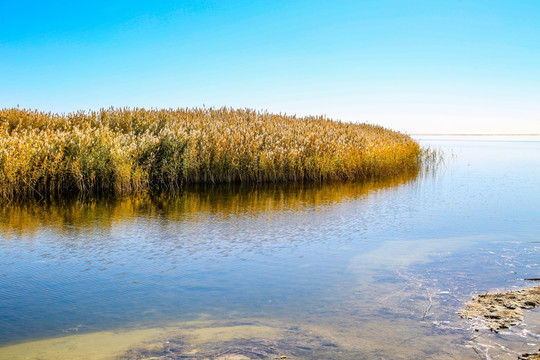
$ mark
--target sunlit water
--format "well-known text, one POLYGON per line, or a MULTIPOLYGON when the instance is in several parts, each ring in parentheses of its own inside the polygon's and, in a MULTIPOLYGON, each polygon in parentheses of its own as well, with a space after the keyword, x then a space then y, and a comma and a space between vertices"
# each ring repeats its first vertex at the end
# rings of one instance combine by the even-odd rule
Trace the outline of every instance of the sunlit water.
MULTIPOLYGON (((456 314, 474 294, 536 285, 522 279, 540 276, 540 139, 502 139, 420 139, 423 145, 445 150, 445 161, 434 171, 368 184, 331 184, 320 186, 221 187, 191 190, 170 199, 137 198, 118 201, 3 207, 0 214, 0 347, 0 358, 56 358, 50 353, 38 355, 27 354, 28 346, 9 346, 35 340, 121 329, 135 331, 162 328, 217 327, 246 326, 246 332, 229 341, 257 337, 261 341, 274 342, 294 357, 413 359, 418 358, 517 358, 517 354, 540 348, 540 313, 535 310, 528 313, 524 324, 501 334, 484 333, 476 340, 469 323, 456 314)), ((213 335, 214 349, 218 356, 220 336, 213 335)))

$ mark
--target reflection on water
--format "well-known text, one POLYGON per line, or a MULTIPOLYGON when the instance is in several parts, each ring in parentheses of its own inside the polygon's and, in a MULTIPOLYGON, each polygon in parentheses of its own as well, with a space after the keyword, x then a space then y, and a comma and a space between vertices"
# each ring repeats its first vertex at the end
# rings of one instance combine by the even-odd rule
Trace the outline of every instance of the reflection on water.
POLYGON ((211 216, 222 218, 245 216, 267 216, 273 213, 288 211, 293 212, 310 207, 322 207, 362 197, 374 191, 407 183, 415 179, 418 173, 414 172, 389 179, 360 183, 300 184, 278 185, 274 184, 242 185, 210 185, 188 188, 181 193, 157 196, 144 195, 116 200, 111 199, 89 200, 74 200, 49 203, 16 204, 2 207, 0 215, 2 220, 0 226, 6 236, 10 233, 23 235, 40 230, 44 227, 49 227, 59 232, 88 227, 110 228, 112 224, 132 219, 137 217, 154 218, 191 222, 207 222, 211 216))
POLYGON ((137 197, 123 200, 4 206, 0 215, 0 340, 0 359, 33 358, 101 358, 109 356, 171 358, 175 350, 186 358, 254 358, 284 356, 295 358, 438 358, 474 358, 489 353, 492 358, 517 358, 516 353, 534 349, 540 323, 538 311, 526 315, 526 324, 498 335, 483 333, 476 338, 469 323, 456 315, 474 293, 528 286, 522 279, 540 275, 539 255, 540 213, 540 142, 476 141, 427 141, 423 143, 448 150, 453 154, 435 174, 415 174, 378 183, 247 187, 216 187, 189 190, 172 197, 137 197), (90 350, 100 343, 103 351, 90 350))

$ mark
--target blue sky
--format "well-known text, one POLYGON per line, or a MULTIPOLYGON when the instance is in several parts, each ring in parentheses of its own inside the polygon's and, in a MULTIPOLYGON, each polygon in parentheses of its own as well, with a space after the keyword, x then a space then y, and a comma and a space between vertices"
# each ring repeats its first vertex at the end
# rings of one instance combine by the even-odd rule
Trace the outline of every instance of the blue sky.
POLYGON ((402 0, 354 1, 97 1, 92 2, 0 0, 0 107, 20 107, 60 112, 115 106, 152 107, 232 106, 253 108, 298 115, 321 114, 339 120, 374 123, 409 133, 540 133, 540 1, 406 1, 402 0))

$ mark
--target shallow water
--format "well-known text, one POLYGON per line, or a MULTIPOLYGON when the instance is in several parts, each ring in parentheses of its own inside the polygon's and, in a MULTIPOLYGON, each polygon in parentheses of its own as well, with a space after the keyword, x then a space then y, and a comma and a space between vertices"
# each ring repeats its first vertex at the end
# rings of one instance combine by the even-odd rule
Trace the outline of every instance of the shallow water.
POLYGON ((425 139, 421 143, 446 151, 445 161, 435 171, 409 175, 388 181, 364 184, 333 184, 314 186, 218 187, 188 191, 173 198, 142 198, 95 202, 3 207, 0 214, 0 341, 0 358, 109 358, 113 356, 144 357, 132 349, 181 343, 175 351, 209 357, 227 356, 226 349, 242 349, 233 354, 247 358, 285 354, 291 358, 474 358, 515 359, 519 353, 538 349, 540 341, 540 315, 537 310, 527 313, 524 324, 500 334, 473 331, 470 323, 456 316, 473 294, 535 285, 521 279, 540 276, 540 139, 425 139), (89 349, 103 348, 90 357, 89 349))

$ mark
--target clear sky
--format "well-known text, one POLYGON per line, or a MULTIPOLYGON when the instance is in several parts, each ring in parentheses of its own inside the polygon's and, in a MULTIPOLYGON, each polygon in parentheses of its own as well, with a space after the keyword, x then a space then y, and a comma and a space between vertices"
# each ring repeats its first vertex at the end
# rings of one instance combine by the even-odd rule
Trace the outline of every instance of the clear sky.
POLYGON ((115 106, 152 107, 232 106, 252 108, 297 115, 320 114, 339 120, 374 123, 409 133, 540 133, 540 1, 459 1, 415 0, 337 1, 257 1, 48 1, 0 0, 0 107, 20 107, 59 112, 115 106))

